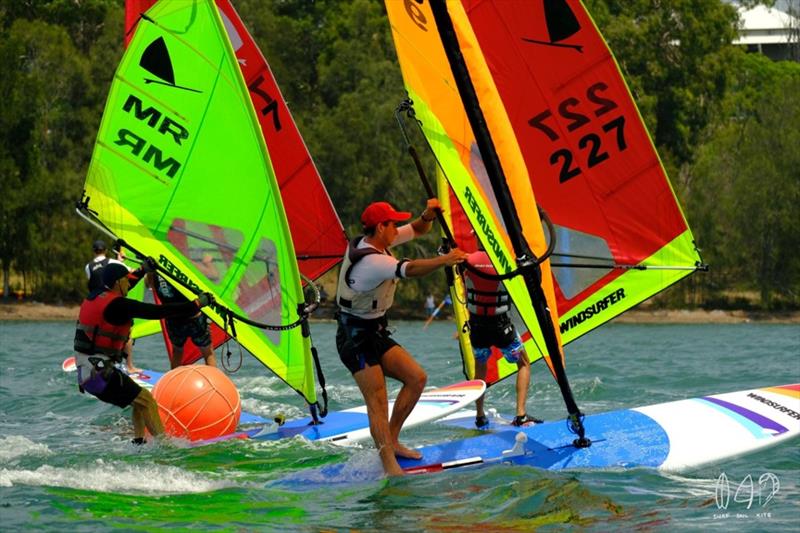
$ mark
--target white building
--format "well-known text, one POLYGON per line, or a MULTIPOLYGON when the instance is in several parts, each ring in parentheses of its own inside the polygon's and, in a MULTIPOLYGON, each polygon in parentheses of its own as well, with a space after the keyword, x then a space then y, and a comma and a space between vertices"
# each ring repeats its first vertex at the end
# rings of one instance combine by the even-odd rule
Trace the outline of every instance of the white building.
MULTIPOLYGON (((740 18, 739 38, 733 44, 746 46, 749 51, 762 53, 774 60, 789 60, 800 61, 800 19, 776 8, 767 8, 761 4, 751 9, 739 8, 740 18)), ((790 8, 799 3, 795 0, 783 4, 790 8)))

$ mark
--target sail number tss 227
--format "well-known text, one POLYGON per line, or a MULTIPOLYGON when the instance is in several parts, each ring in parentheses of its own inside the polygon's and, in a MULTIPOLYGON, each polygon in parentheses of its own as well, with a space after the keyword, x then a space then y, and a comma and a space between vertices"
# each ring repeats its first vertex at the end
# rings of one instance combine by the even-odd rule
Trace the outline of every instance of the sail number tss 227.
POLYGON ((610 87, 601 81, 588 87, 583 98, 571 96, 564 99, 557 105, 558 117, 554 117, 553 112, 548 108, 529 119, 528 124, 541 132, 553 143, 559 143, 561 137, 555 127, 556 122, 569 132, 583 130, 596 124, 601 118, 605 120, 593 131, 588 131, 577 141, 578 153, 568 148, 558 147, 550 154, 549 161, 552 166, 557 166, 559 173, 559 182, 563 183, 581 174, 585 168, 589 169, 607 160, 614 154, 625 150, 627 146, 625 135, 625 115, 607 117, 607 114, 619 108, 618 103, 603 94, 610 87))

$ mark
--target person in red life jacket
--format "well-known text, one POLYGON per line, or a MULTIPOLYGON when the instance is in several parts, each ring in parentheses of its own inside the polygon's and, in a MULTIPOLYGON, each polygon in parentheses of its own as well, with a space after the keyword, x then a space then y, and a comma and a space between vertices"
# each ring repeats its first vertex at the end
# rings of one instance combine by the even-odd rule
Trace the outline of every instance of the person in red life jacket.
POLYGON ((340 359, 352 374, 365 400, 371 433, 386 473, 390 475, 404 475, 395 456, 419 459, 421 454, 400 444, 398 438, 401 427, 419 399, 427 380, 427 375, 413 357, 392 338, 387 328, 386 312, 391 307, 398 279, 420 277, 446 266, 451 266, 463 261, 467 254, 457 248, 439 257, 412 260, 395 258, 390 251, 391 247, 408 242, 414 238, 431 230, 439 205, 438 199, 430 199, 421 216, 410 223, 398 227, 396 223, 411 219, 411 213, 396 211, 388 202, 376 202, 369 205, 360 216, 365 234, 350 241, 341 266, 337 292, 338 307, 336 343, 340 359), (391 418, 388 417, 388 403, 385 379, 386 375, 403 383, 396 399, 391 418))
MULTIPOLYGON (((475 360, 475 379, 485 379, 487 372, 487 364, 492 352, 492 347, 498 348, 509 363, 516 364, 518 368, 516 380, 516 415, 511 424, 518 426, 529 423, 541 423, 542 420, 528 416, 525 408, 530 378, 530 363, 520 338, 510 318, 510 298, 501 281, 492 280, 481 277, 470 270, 465 270, 464 277, 467 299, 467 307, 470 313, 469 323, 471 343, 475 360)), ((467 257, 468 264, 481 272, 491 275, 497 274, 487 253, 479 244, 479 249, 467 257)), ((484 395, 476 401, 477 414, 475 423, 478 428, 487 427, 488 421, 484 411, 484 395)))
MULTIPOLYGON (((194 316, 186 317, 174 317, 165 319, 166 332, 172 346, 172 353, 170 359, 171 370, 182 365, 185 344, 190 337, 203 356, 206 365, 217 367, 213 348, 208 318, 198 310, 194 316)), ((161 303, 166 304, 184 303, 189 300, 162 276, 154 272, 150 272, 145 277, 146 285, 156 292, 161 303)))
MULTIPOLYGON (((94 242, 92 247, 95 257, 85 265, 85 272, 87 277, 89 294, 99 291, 103 287, 102 280, 102 272, 106 265, 110 263, 124 264, 122 254, 117 251, 117 259, 109 258, 106 256, 107 250, 105 242, 99 239, 94 242)), ((142 371, 134 366, 133 362, 133 341, 131 338, 126 344, 124 348, 126 367, 129 374, 142 371)))
POLYGON ((138 385, 127 375, 114 365, 123 359, 123 348, 129 337, 133 318, 158 319, 173 317, 185 317, 195 315, 201 308, 214 302, 213 296, 208 293, 202 294, 197 300, 180 304, 160 305, 149 304, 126 298, 131 286, 136 284, 147 272, 155 270, 155 260, 147 258, 140 269, 130 272, 124 264, 110 262, 104 269, 102 275, 102 288, 89 294, 80 307, 74 342, 76 357, 78 385, 81 392, 88 392, 103 401, 123 408, 133 404, 134 443, 144 443, 145 427, 154 437, 164 432, 158 412, 158 406, 151 393, 138 385))

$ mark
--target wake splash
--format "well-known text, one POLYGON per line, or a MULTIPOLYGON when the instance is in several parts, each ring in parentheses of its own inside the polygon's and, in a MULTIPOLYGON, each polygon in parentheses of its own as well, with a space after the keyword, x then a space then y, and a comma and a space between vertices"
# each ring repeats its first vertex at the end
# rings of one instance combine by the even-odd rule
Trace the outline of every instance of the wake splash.
POLYGON ((25 437, 16 435, 10 435, 5 437, 0 438, 0 464, 5 463, 9 463, 19 458, 26 456, 45 456, 53 453, 47 445, 35 442, 25 437))
POLYGON ((132 465, 119 462, 98 459, 92 464, 80 467, 59 467, 44 465, 33 470, 0 468, 0 487, 10 487, 16 485, 59 487, 105 492, 129 494, 178 494, 210 492, 221 489, 238 486, 229 481, 215 480, 176 467, 160 465, 132 465))

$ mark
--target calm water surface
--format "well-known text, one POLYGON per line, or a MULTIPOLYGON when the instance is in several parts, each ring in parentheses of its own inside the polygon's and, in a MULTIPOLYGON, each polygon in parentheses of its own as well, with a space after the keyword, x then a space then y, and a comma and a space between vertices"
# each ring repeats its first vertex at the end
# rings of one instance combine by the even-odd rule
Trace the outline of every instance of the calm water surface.
MULTIPOLYGON (((169 444, 131 446, 130 413, 78 394, 73 375, 61 372, 61 361, 71 353, 72 323, 0 322, 0 528, 5 531, 37 529, 42 531, 151 530, 246 530, 313 531, 325 528, 395 531, 529 530, 561 530, 567 527, 601 531, 622 529, 792 531, 800 530, 800 449, 798 441, 680 476, 644 470, 548 473, 530 468, 500 467, 384 481, 333 489, 324 487, 302 493, 266 488, 266 484, 290 473, 336 461, 377 464, 374 450, 292 440, 273 442, 238 441, 191 449, 169 444), (734 488, 749 476, 756 481, 752 503, 747 488, 722 512, 715 503, 716 480, 724 471, 734 488), (777 476, 781 488, 769 502, 759 501, 757 479, 767 472, 777 476)), ((763 386, 800 382, 800 327, 793 325, 610 325, 568 346, 568 371, 578 403, 589 413, 763 386)), ((416 356, 429 373, 429 385, 441 386, 463 379, 452 323, 440 322, 423 331, 419 322, 397 322, 395 337, 416 356)), ((239 387, 245 410, 265 415, 282 412, 292 417, 305 415, 302 400, 251 358, 231 377, 239 387)), ((361 404, 359 392, 334 352, 334 324, 314 323, 312 332, 322 360, 333 410, 361 404)), ((535 364, 529 412, 548 419, 564 418, 558 389, 542 363, 535 364)), ((416 446, 465 435, 452 428, 430 425, 406 431, 404 440, 416 446)), ((145 339, 136 343, 136 364, 160 370, 167 366, 162 344, 156 339, 145 339)), ((494 386, 486 403, 504 413, 514 410, 513 381, 494 386)), ((390 392, 396 393, 399 387, 390 380, 390 392)))

